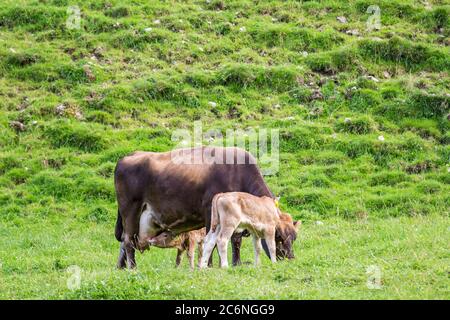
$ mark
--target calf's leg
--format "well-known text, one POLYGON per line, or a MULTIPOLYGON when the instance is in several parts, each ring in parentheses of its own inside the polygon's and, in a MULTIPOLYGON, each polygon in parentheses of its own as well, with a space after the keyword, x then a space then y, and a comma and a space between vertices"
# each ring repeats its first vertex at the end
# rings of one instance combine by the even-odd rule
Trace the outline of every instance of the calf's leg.
POLYGON ((275 232, 275 228, 274 228, 270 230, 268 230, 265 234, 265 238, 269 253, 272 263, 275 263, 276 261, 276 251, 275 232))
POLYGON ((255 266, 258 266, 260 263, 260 253, 262 248, 261 243, 261 239, 255 235, 253 235, 254 253, 254 262, 255 266))
POLYGON ((221 269, 222 268, 227 268, 228 266, 228 262, 227 251, 228 243, 231 238, 235 228, 226 226, 226 228, 222 228, 218 235, 217 246, 220 258, 221 269))
POLYGON ((189 263, 191 270, 194 270, 194 266, 195 248, 195 242, 191 240, 190 239, 187 250, 187 254, 189 261, 189 263))
POLYGON ((206 237, 205 238, 203 248, 203 253, 200 265, 200 268, 205 268, 213 250, 216 244, 218 235, 220 231, 220 225, 218 225, 215 231, 216 232, 209 231, 206 237))
POLYGON ((201 261, 203 253, 203 242, 201 242, 197 244, 198 258, 198 267, 200 268, 201 261))
MULTIPOLYGON (((211 211, 212 206, 211 205, 211 201, 213 197, 217 192, 212 192, 206 196, 203 200, 203 204, 209 203, 210 204, 205 206, 208 208, 205 212, 205 222, 206 234, 208 234, 210 230, 211 224, 211 211)), ((212 253, 214 249, 214 247, 209 257, 208 263, 208 267, 212 267, 213 265, 213 257, 212 253)))
POLYGON ((176 267, 179 267, 180 264, 182 259, 183 250, 179 249, 177 249, 176 265, 176 267))

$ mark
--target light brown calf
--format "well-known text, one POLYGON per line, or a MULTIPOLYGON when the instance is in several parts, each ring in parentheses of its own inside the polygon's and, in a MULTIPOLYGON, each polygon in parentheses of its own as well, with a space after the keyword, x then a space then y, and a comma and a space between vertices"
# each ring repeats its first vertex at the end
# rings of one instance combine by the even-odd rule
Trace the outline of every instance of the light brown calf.
POLYGON ((181 262, 183 252, 186 251, 189 262, 190 268, 194 270, 194 262, 195 248, 197 245, 198 255, 198 261, 199 265, 202 257, 202 251, 203 243, 206 233, 206 228, 201 229, 183 233, 175 237, 171 232, 167 231, 163 232, 157 236, 149 239, 148 242, 151 245, 156 246, 162 248, 177 248, 176 266, 178 267, 181 262))
POLYGON ((253 235, 253 239, 255 258, 255 265, 259 265, 259 257, 261 250, 261 238, 265 239, 269 250, 271 261, 276 263, 276 241, 280 244, 283 250, 288 251, 293 258, 292 248, 292 244, 295 239, 300 223, 292 221, 289 215, 280 212, 274 200, 269 197, 257 197, 247 193, 239 192, 230 192, 228 193, 220 193, 215 196, 212 201, 211 220, 211 228, 206 236, 203 251, 203 258, 201 259, 200 268, 205 268, 210 255, 216 244, 220 255, 221 267, 228 267, 227 254, 227 248, 228 242, 236 229, 246 229, 253 235), (276 230, 282 238, 278 240, 275 239, 276 230))

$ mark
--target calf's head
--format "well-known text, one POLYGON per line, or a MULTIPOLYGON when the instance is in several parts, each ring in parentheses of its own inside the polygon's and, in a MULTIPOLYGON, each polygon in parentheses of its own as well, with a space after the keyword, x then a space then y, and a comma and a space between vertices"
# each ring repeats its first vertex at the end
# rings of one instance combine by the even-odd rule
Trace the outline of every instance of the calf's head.
POLYGON ((169 231, 165 231, 154 237, 149 239, 148 242, 151 245, 162 248, 168 248, 173 247, 178 243, 176 243, 177 238, 169 231))
POLYGON ((298 231, 301 225, 301 221, 293 221, 292 217, 289 214, 280 212, 280 221, 278 225, 277 225, 275 238, 276 244, 276 251, 277 259, 281 260, 285 258, 292 259, 294 258, 293 248, 293 244, 296 239, 298 231))

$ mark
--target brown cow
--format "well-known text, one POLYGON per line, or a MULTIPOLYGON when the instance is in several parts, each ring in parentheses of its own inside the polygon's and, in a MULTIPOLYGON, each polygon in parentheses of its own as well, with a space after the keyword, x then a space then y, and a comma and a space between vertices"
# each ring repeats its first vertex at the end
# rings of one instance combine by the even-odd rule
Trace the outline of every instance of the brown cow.
POLYGON ((211 227, 206 237, 204 245, 204 255, 201 262, 200 267, 204 268, 209 257, 216 244, 219 252, 221 267, 228 267, 227 250, 228 242, 233 234, 239 228, 248 230, 253 236, 254 249, 255 255, 255 265, 259 265, 259 257, 261 249, 261 239, 265 239, 269 252, 271 261, 276 263, 276 231, 281 234, 282 241, 281 245, 284 251, 289 252, 288 258, 293 258, 292 249, 292 243, 295 239, 301 223, 297 222, 292 223, 292 218, 287 214, 281 213, 273 198, 264 196, 260 198, 247 193, 240 192, 219 193, 212 199, 211 227))
POLYGON ((148 241, 150 245, 155 246, 161 248, 177 248, 176 267, 180 265, 182 257, 183 252, 186 251, 189 262, 190 268, 194 270, 194 262, 195 248, 197 245, 198 257, 198 265, 202 257, 202 251, 203 243, 206 233, 206 229, 202 227, 202 229, 190 231, 185 233, 181 233, 179 236, 174 236, 173 233, 167 231, 163 232, 157 236, 149 239, 148 241))
MULTIPOLYGON (((143 239, 156 236, 165 230, 177 234, 205 227, 209 231, 210 219, 211 201, 214 195, 221 192, 242 191, 258 196, 273 197, 263 178, 254 158, 247 151, 237 148, 205 147, 196 147, 160 153, 156 152, 137 152, 120 160, 115 168, 115 186, 118 205, 118 213, 115 234, 117 240, 121 242, 117 267, 122 268, 127 267, 132 268, 136 267, 135 256, 135 249, 145 250, 148 245, 143 239), (193 159, 205 160, 189 162, 193 159), (210 162, 211 157, 218 161, 210 162)), ((234 235, 232 239, 233 247, 233 264, 240 264, 239 250, 242 237, 234 235)), ((277 247, 277 256, 286 257, 286 252, 277 247)))

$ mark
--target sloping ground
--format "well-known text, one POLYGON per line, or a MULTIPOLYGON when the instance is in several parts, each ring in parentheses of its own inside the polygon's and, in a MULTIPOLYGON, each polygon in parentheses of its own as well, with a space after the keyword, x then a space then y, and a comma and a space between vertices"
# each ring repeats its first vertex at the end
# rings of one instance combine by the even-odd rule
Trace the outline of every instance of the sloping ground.
MULTIPOLYGON (((373 297, 421 298, 410 288, 425 288, 428 297, 448 297, 448 276, 444 270, 450 259, 433 240, 448 243, 450 196, 450 93, 449 6, 446 1, 375 1, 381 10, 381 29, 368 30, 367 20, 374 21, 374 13, 366 13, 373 1, 206 1, 160 2, 137 0, 127 6, 118 1, 84 1, 81 6, 80 29, 71 29, 66 22, 76 23, 68 0, 16 1, 4 0, 0 9, 0 225, 3 231, 0 253, 0 276, 10 280, 3 297, 67 296, 65 290, 42 292, 42 275, 60 283, 66 267, 74 263, 88 269, 112 267, 117 244, 112 236, 116 212, 112 173, 116 160, 134 150, 167 151, 177 144, 170 138, 176 129, 191 129, 195 120, 202 120, 203 129, 269 128, 280 130, 280 171, 266 178, 272 190, 281 196, 282 208, 304 221, 305 234, 317 234, 317 238, 296 245, 297 256, 319 251, 323 235, 315 221, 331 221, 336 228, 356 232, 359 223, 380 226, 377 241, 378 251, 358 260, 359 276, 349 282, 365 287, 365 264, 379 264, 385 254, 395 261, 396 233, 426 220, 431 228, 422 234, 427 244, 420 248, 405 246, 406 253, 399 258, 412 275, 402 282, 385 282, 388 289, 373 297), (428 252, 436 269, 430 278, 418 258, 407 259, 418 252, 428 252), (107 257, 74 254, 78 240, 80 251, 105 249, 107 257), (23 277, 35 279, 28 289, 23 277), (10 282, 20 283, 21 296, 10 282), (385 233, 390 234, 383 243, 378 237, 385 233), (20 264, 30 254, 30 265, 20 264), (70 249, 62 249, 66 241, 72 242, 70 249), (387 231, 387 221, 395 226, 387 231), (377 261, 369 263, 370 255, 377 261)), ((297 264, 277 267, 288 274, 265 297, 346 297, 346 290, 338 294, 323 292, 310 283, 303 295, 293 294, 294 285, 281 295, 283 283, 295 279, 294 273, 309 266, 304 256, 297 264)), ((342 256, 324 261, 317 285, 322 287, 334 260, 346 259, 346 252, 337 250, 342 256)), ((244 268, 233 271, 223 297, 242 297, 231 284, 240 273, 252 272, 244 268)), ((168 256, 160 250, 144 257, 147 267, 168 256)), ((90 291, 94 283, 88 281, 85 290, 77 291, 70 297, 100 297, 90 291)), ((155 297, 160 295, 143 289, 136 297, 155 297)), ((117 296, 117 287, 106 287, 107 297, 117 296)), ((137 280, 118 275, 132 288, 137 280)), ((337 288, 344 290, 348 283, 338 281, 337 288)))

